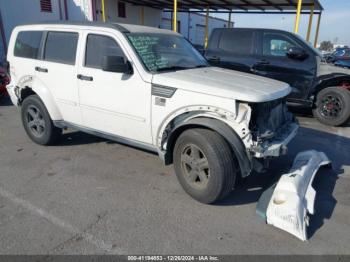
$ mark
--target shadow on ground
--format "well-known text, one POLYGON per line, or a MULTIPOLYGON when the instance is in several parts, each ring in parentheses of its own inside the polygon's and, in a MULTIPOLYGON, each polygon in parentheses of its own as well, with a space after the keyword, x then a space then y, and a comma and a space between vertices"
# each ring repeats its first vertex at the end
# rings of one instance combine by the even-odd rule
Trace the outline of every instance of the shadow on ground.
MULTIPOLYGON (((322 168, 316 176, 313 185, 317 192, 316 202, 315 200, 316 215, 312 217, 310 227, 310 235, 313 235, 316 230, 322 226, 324 220, 330 218, 337 201, 332 197, 338 176, 344 172, 342 165, 350 165, 350 159, 345 152, 350 151, 350 139, 348 138, 329 133, 307 128, 301 127, 297 136, 292 142, 289 147, 289 153, 285 156, 271 161, 270 167, 266 173, 262 174, 254 173, 248 177, 241 180, 231 195, 225 199, 217 203, 217 205, 227 206, 236 205, 242 205, 257 202, 264 191, 272 185, 277 182, 282 174, 288 172, 297 153, 303 151, 313 149, 325 152, 332 161, 333 169, 322 168), (338 151, 342 150, 344 153, 338 151), (334 156, 337 156, 334 160, 334 156)), ((102 142, 107 143, 114 144, 115 142, 87 134, 75 131, 64 134, 62 140, 57 146, 73 146, 83 144, 89 144, 102 142)))
MULTIPOLYGON (((64 132, 64 133, 60 139, 57 143, 56 146, 73 146, 91 144, 100 143, 104 143, 112 145, 115 144, 119 144, 124 145, 126 144, 120 143, 100 137, 88 134, 83 132, 73 130, 69 130, 64 132)), ((125 145, 127 146, 131 148, 134 148, 141 151, 155 155, 156 153, 145 149, 134 147, 135 146, 125 145)))

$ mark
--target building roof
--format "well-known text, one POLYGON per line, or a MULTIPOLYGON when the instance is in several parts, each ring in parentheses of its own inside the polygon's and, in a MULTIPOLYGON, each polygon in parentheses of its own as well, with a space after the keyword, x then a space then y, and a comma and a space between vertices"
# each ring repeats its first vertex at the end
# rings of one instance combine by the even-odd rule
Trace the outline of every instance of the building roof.
MULTIPOLYGON (((177 0, 178 7, 179 11, 201 10, 202 11, 209 7, 211 12, 220 11, 228 11, 236 12, 234 11, 252 12, 250 11, 263 13, 266 12, 275 12, 279 13, 288 12, 296 12, 298 0, 177 0)), ((124 2, 128 2, 134 5, 145 6, 161 9, 173 9, 173 0, 124 0, 124 2)), ((302 11, 310 11, 314 5, 314 10, 319 12, 323 10, 323 8, 319 0, 303 0, 302 11)))

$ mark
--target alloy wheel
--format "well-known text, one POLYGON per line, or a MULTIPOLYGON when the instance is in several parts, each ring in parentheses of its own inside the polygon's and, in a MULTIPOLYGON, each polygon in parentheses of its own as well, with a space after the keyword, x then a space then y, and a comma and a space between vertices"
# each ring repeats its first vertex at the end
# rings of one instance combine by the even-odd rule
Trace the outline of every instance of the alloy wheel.
POLYGON ((330 119, 334 119, 338 117, 339 117, 342 112, 343 108, 343 104, 342 101, 339 96, 338 96, 334 94, 327 94, 326 97, 325 95, 321 101, 321 103, 320 112, 323 117, 330 119))
POLYGON ((41 112, 35 105, 30 105, 27 110, 27 124, 32 134, 37 137, 41 137, 44 135, 45 131, 45 121, 41 112))
POLYGON ((210 172, 208 160, 204 153, 200 148, 193 144, 188 144, 183 148, 181 155, 181 168, 185 178, 189 185, 194 188, 199 189, 203 189, 207 186, 210 176, 210 172))

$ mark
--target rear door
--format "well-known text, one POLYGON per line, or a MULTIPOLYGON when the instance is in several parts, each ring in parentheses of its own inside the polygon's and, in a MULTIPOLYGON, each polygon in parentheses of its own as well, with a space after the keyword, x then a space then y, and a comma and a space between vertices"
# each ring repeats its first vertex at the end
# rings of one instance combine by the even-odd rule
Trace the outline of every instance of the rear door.
POLYGON ((290 47, 298 47, 302 48, 307 52, 309 51, 296 39, 287 33, 275 31, 260 31, 258 51, 259 53, 259 58, 253 67, 253 72, 259 75, 282 81, 288 83, 292 88, 292 92, 289 96, 290 99, 302 99, 308 97, 309 89, 313 84, 314 79, 316 72, 316 66, 314 54, 310 54, 305 60, 292 59, 287 56, 287 52, 290 47))
POLYGON ((9 52, 7 57, 10 63, 10 67, 11 77, 14 83, 19 83, 17 82, 24 79, 27 77, 34 76, 36 75, 35 66, 32 65, 37 63, 36 60, 39 59, 39 53, 41 42, 42 44, 43 31, 35 30, 37 31, 22 31, 18 32, 14 45, 10 46, 9 52))
POLYGON ((222 29, 218 30, 214 30, 213 34, 217 34, 211 37, 208 50, 206 52, 206 57, 212 65, 245 72, 251 72, 251 68, 255 63, 257 58, 255 56, 256 52, 255 41, 255 33, 253 30, 239 29, 222 29))
POLYGON ((45 33, 41 60, 37 60, 33 63, 37 78, 51 93, 61 113, 64 120, 76 124, 81 124, 81 116, 78 102, 77 73, 76 63, 77 49, 79 38, 79 31, 67 31, 47 30, 45 33))

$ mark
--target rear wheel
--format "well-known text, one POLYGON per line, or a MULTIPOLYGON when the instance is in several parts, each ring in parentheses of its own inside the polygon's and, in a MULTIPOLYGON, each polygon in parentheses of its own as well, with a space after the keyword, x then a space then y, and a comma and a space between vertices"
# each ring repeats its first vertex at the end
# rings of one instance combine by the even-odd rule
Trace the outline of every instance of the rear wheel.
POLYGON ((225 197, 231 192, 234 186, 238 168, 236 164, 234 156, 227 142, 217 133, 213 131, 205 129, 189 129, 182 133, 177 140, 174 149, 174 166, 177 177, 184 190, 192 197, 200 202, 209 204, 225 197))
POLYGON ((344 88, 340 87, 329 87, 322 90, 318 93, 316 102, 316 106, 313 110, 314 116, 322 123, 332 126, 339 126, 345 123, 349 119, 350 115, 350 92, 344 88))
POLYGON ((45 106, 41 100, 37 95, 31 95, 24 100, 21 108, 22 122, 25 130, 27 134, 35 143, 43 145, 49 145, 55 143, 60 137, 62 130, 54 126, 49 114, 45 106))

